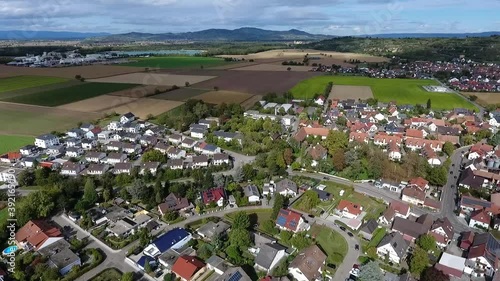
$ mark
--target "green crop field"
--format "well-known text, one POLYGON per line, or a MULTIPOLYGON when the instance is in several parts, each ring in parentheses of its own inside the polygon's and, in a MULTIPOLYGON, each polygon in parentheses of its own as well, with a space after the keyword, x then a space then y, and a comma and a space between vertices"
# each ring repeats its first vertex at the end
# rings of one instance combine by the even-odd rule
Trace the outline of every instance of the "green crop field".
POLYGON ((36 87, 60 83, 68 81, 68 79, 61 78, 55 77, 33 76, 14 76, 16 77, 2 78, 0 80, 0 93, 5 92, 23 89, 36 87))
POLYGON ((395 101, 399 104, 426 104, 427 100, 431 98, 432 108, 437 109, 467 108, 478 111, 473 104, 453 93, 433 93, 425 91, 421 86, 430 85, 437 85, 437 82, 433 80, 407 79, 383 79, 353 76, 318 76, 302 81, 291 89, 292 94, 297 98, 305 98, 314 96, 317 93, 323 93, 328 83, 331 82, 335 85, 369 86, 375 98, 382 102, 386 102, 395 101))
POLYGON ((6 153, 7 152, 16 151, 23 146, 27 145, 28 144, 33 144, 35 138, 26 136, 4 135, 0 135, 0 154, 6 153))
POLYGON ((132 59, 138 61, 119 65, 126 66, 142 67, 157 68, 164 68, 168 69, 177 68, 195 68, 199 69, 202 65, 205 68, 218 66, 228 64, 224 59, 211 57, 188 57, 190 56, 180 57, 169 56, 165 57, 136 58, 132 59))
POLYGON ((79 85, 63 88, 45 91, 19 96, 9 98, 4 100, 5 101, 16 103, 37 105, 42 106, 58 106, 106 94, 135 87, 138 85, 132 84, 104 83, 88 83, 86 82, 79 85))

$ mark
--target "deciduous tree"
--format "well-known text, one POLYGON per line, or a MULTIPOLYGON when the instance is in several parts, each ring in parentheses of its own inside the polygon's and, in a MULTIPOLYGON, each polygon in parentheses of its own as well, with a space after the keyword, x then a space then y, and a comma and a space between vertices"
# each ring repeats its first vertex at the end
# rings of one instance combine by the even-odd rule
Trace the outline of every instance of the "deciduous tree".
POLYGON ((428 234, 424 234, 417 239, 417 245, 421 247, 423 250, 427 251, 431 251, 436 249, 436 241, 434 237, 428 234))
POLYGON ((384 280, 384 276, 380 268, 380 265, 375 261, 371 261, 361 267, 358 279, 360 281, 382 281, 384 280))
POLYGON ((413 252, 410 263, 410 272, 411 272, 417 276, 420 276, 421 274, 425 269, 428 265, 429 261, 428 255, 426 251, 418 247, 413 251, 413 252))

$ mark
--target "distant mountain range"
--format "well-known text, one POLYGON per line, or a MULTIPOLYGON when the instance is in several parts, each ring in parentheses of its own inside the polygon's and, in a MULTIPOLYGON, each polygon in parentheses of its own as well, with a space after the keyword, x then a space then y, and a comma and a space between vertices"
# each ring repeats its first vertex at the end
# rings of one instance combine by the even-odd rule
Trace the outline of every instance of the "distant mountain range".
POLYGON ((356 37, 364 37, 387 38, 455 38, 478 37, 500 36, 500 31, 489 31, 491 32, 469 33, 400 33, 378 34, 358 36, 356 37))
POLYGON ((58 40, 79 39, 83 39, 91 37, 107 36, 111 34, 110 33, 74 32, 45 31, 18 30, 8 30, 4 31, 0 31, 0 40, 58 40))
POLYGON ((320 40, 335 37, 333 36, 312 34, 302 31, 294 29, 286 31, 275 31, 256 28, 245 27, 232 30, 224 29, 209 29, 195 32, 173 33, 162 33, 158 34, 133 32, 129 33, 112 35, 98 38, 90 38, 90 40, 105 41, 154 41, 177 40, 208 41, 273 41, 296 40, 320 40))
MULTIPOLYGON (((75 39, 85 39, 93 41, 106 42, 154 41, 180 40, 203 41, 288 41, 292 40, 309 41, 315 41, 340 37, 333 35, 312 34, 300 30, 294 29, 286 31, 277 31, 248 27, 245 27, 232 30, 226 29, 210 29, 192 32, 174 33, 149 33, 133 32, 121 34, 99 33, 43 31, 30 31, 14 30, 0 31, 0 40, 52 40, 75 39)), ((395 38, 454 38, 477 37, 487 37, 495 35, 499 36, 500 32, 496 31, 491 32, 471 33, 404 33, 378 34, 355 36, 351 37, 395 38)))

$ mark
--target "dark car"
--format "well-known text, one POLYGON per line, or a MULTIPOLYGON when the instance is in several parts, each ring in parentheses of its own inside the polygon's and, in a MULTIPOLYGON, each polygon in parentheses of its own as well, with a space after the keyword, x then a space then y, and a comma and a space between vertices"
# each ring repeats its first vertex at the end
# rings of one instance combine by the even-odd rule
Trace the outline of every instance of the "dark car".
POLYGON ((455 184, 454 186, 452 183, 451 188, 455 188, 455 184))
POLYGON ((347 236, 353 237, 354 235, 350 232, 346 233, 349 235, 347 236))
POLYGON ((453 174, 453 171, 450 171, 450 174, 453 174))
POLYGON ((324 177, 322 178, 326 180, 327 180, 331 179, 330 178, 326 176, 324 177))
POLYGON ((452 166, 453 167, 456 165, 453 163, 452 166))
POLYGON ((307 216, 310 218, 314 218, 314 215, 310 214, 307 216))
POLYGON ((457 176, 454 176, 454 179, 457 179, 457 176))
POLYGON ((343 231, 346 231, 346 228, 342 226, 338 227, 343 231))
POLYGON ((355 248, 354 246, 355 250, 359 250, 359 245, 357 244, 355 244, 355 248))

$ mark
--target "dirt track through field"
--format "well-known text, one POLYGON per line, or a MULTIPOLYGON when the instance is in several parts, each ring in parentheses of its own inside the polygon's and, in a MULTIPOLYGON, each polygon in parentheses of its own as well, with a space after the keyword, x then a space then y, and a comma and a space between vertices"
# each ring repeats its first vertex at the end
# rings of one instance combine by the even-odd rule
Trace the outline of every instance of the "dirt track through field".
POLYGON ((373 94, 369 86, 360 86, 340 85, 334 85, 331 90, 328 99, 338 99, 342 100, 347 99, 358 99, 365 100, 371 98, 373 98, 373 94))

